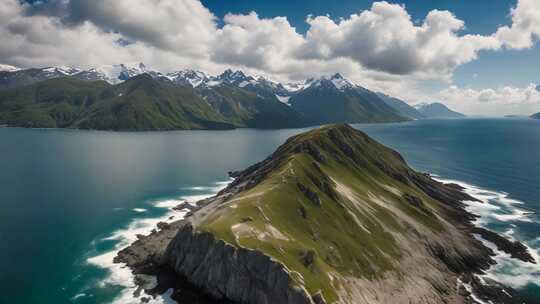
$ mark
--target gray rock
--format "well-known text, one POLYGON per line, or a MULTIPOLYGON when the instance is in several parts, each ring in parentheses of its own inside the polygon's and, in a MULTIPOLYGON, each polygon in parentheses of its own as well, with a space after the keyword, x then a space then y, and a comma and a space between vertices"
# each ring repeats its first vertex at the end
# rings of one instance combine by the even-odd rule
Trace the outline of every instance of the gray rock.
POLYGON ((167 248, 165 255, 169 264, 178 275, 184 276, 193 284, 199 287, 217 299, 226 299, 241 303, 273 304, 277 303, 284 304, 314 304, 313 300, 303 286, 299 286, 292 279, 287 269, 281 264, 273 260, 268 256, 258 251, 235 247, 215 238, 209 233, 196 232, 188 222, 178 232, 167 248))

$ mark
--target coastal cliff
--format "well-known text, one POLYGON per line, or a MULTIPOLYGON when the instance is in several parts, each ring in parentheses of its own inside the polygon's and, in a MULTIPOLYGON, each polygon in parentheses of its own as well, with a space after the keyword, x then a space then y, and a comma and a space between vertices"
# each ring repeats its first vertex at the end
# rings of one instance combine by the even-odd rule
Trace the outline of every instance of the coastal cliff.
POLYGON ((476 297, 499 303, 519 303, 510 288, 482 284, 473 276, 494 263, 491 250, 483 245, 473 234, 480 235, 525 261, 536 263, 524 248, 488 231, 478 230, 471 223, 475 216, 466 211, 463 201, 474 200, 457 185, 439 183, 427 175, 410 170, 402 156, 347 125, 330 125, 292 137, 265 160, 233 175, 236 179, 216 196, 198 202, 182 221, 163 223, 150 236, 141 236, 138 241, 119 253, 116 261, 125 263, 137 274, 158 274, 166 268, 213 298, 241 303, 452 303, 474 303, 471 297, 472 288, 477 290, 476 297))

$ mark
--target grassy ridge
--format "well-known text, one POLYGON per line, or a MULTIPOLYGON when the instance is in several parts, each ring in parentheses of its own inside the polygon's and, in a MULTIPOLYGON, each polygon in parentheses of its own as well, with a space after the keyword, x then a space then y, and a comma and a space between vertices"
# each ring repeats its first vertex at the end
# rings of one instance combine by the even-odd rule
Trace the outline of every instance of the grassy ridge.
POLYGON ((332 84, 326 83, 322 83, 324 85, 311 87, 292 96, 289 102, 294 109, 321 124, 336 123, 370 123, 393 122, 406 121, 411 119, 404 116, 394 109, 389 106, 378 96, 373 92, 359 88, 349 89, 343 91, 336 89, 332 84))
POLYGON ((337 299, 337 292, 341 287, 341 277, 360 277, 372 280, 381 278, 386 271, 394 270, 402 253, 396 237, 409 235, 412 225, 431 234, 443 231, 443 226, 436 214, 442 206, 413 185, 398 180, 396 176, 414 174, 398 154, 347 126, 327 126, 291 138, 282 146, 261 166, 271 169, 247 173, 238 179, 261 180, 255 186, 235 195, 199 224, 198 229, 209 232, 217 237, 237 246, 260 250, 276 259, 296 273, 297 282, 305 286, 312 295, 320 289, 329 303, 337 299), (421 202, 417 204, 411 203, 412 196, 421 202))
POLYGON ((203 95, 208 97, 205 99, 222 115, 230 122, 239 127, 272 128, 288 128, 301 127, 314 124, 313 122, 283 103, 278 101, 276 97, 272 96, 262 96, 256 93, 233 86, 229 85, 223 85, 208 89, 203 89, 203 95))
POLYGON ((103 81, 91 82, 83 81, 72 78, 58 78, 45 81, 26 87, 2 91, 0 95, 0 123, 28 127, 47 127, 117 130, 191 129, 212 128, 233 128, 231 124, 227 123, 222 116, 215 112, 194 93, 193 89, 155 81, 148 75, 144 74, 133 78, 119 85, 112 86, 103 81))

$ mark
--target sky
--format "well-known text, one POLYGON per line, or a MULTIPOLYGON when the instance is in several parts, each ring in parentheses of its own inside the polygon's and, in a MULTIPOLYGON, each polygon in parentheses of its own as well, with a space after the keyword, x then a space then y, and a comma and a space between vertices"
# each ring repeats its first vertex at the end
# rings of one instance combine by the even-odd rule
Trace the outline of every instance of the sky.
POLYGON ((188 68, 218 73, 227 68, 240 69, 255 75, 264 75, 281 82, 296 81, 338 72, 360 85, 400 98, 411 104, 422 102, 442 102, 454 109, 472 115, 497 116, 511 114, 529 115, 540 110, 540 0, 479 0, 381 1, 347 0, 340 1, 306 0, 286 1, 232 0, 0 0, 0 63, 24 68, 63 65, 85 68, 129 62, 144 62, 147 66, 165 72, 188 68))

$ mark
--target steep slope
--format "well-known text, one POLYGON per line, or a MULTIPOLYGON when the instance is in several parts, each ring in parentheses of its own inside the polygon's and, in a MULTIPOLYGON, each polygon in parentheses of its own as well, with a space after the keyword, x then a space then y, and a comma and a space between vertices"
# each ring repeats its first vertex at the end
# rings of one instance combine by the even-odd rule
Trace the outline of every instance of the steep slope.
POLYGON ((85 70, 71 67, 52 67, 24 69, 8 69, 0 70, 0 89, 18 88, 36 83, 41 81, 69 76, 86 81, 96 81, 100 80, 105 81, 111 84, 117 84, 136 76, 146 73, 157 79, 170 79, 161 73, 147 68, 143 63, 131 63, 127 64, 105 65, 85 70))
POLYGON ((116 86, 112 86, 103 81, 92 82, 79 80, 74 78, 57 78, 37 83, 26 87, 3 91, 0 95, 0 123, 11 125, 29 127, 50 127, 73 128, 119 130, 132 130, 226 128, 232 128, 232 125, 225 122, 222 116, 215 112, 210 106, 197 96, 192 88, 176 86, 156 81, 144 73, 116 86))
POLYGON ((427 118, 461 118, 466 117, 465 115, 451 110, 442 103, 432 103, 430 104, 424 103, 415 106, 416 110, 420 113, 427 118))
POLYGON ((0 71, 0 89, 5 89, 21 87, 36 83, 41 81, 75 75, 76 74, 81 72, 81 70, 73 68, 67 67, 50 67, 46 68, 36 68, 21 70, 14 70, 10 69, 8 70, 0 71))
POLYGON ((417 110, 416 109, 400 99, 389 96, 382 93, 377 93, 377 94, 387 105, 391 107, 403 116, 412 119, 422 119, 426 117, 423 115, 417 110))
POLYGON ((289 103, 293 109, 303 114, 307 117, 321 124, 330 123, 363 123, 386 122, 393 122, 410 120, 400 115, 377 96, 377 94, 366 89, 354 85, 342 77, 338 74, 331 77, 310 81, 307 87, 297 92, 289 99, 289 103))
MULTIPOLYGON (((267 159, 235 174, 235 180, 215 197, 200 201, 184 220, 160 225, 160 230, 141 238, 131 246, 120 252, 116 261, 126 263, 137 273, 153 273, 159 269, 168 268, 218 299, 227 299, 242 303, 466 303, 467 291, 457 283, 459 278, 465 282, 475 282, 469 274, 489 266, 491 251, 472 236, 472 232, 482 234, 468 222, 474 218, 463 209, 462 200, 474 200, 455 185, 444 185, 410 169, 399 154, 346 125, 330 125, 292 137, 267 159)), ((513 303, 510 297, 499 291, 495 296, 513 303)))
POLYGON ((96 102, 102 99, 101 92, 111 86, 107 83, 102 81, 94 82, 86 82, 71 78, 56 78, 36 83, 25 87, 0 91, 0 124, 5 124, 26 127, 71 127, 76 120, 80 119, 86 110, 96 102))
POLYGON ((313 124, 310 120, 306 119, 305 117, 281 102, 274 95, 263 95, 231 85, 223 84, 215 86, 202 86, 196 89, 202 97, 220 114, 233 124, 239 127, 270 128, 285 128, 304 127, 313 124))
POLYGON ((101 92, 103 99, 89 108, 84 117, 74 122, 73 127, 88 129, 129 130, 163 130, 186 129, 221 129, 234 127, 217 113, 205 102, 199 97, 191 87, 179 86, 157 81, 147 74, 142 74, 101 92))
POLYGON ((269 98, 278 97, 276 98, 286 97, 290 95, 289 91, 279 83, 271 81, 261 76, 257 78, 245 75, 242 71, 233 71, 229 69, 219 75, 211 78, 214 83, 222 83, 237 87, 257 94, 257 95, 269 98))

